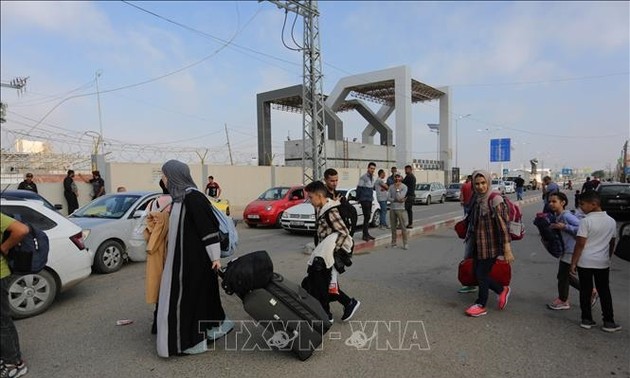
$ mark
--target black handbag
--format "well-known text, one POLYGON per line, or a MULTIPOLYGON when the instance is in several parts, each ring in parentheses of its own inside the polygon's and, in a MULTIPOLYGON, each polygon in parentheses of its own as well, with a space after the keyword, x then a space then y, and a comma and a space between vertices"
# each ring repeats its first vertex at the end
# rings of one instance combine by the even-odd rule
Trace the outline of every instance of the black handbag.
POLYGON ((266 251, 256 251, 238 257, 228 262, 226 267, 220 274, 222 277, 222 287, 227 294, 231 295, 235 293, 242 298, 248 293, 256 289, 260 289, 266 287, 273 277, 273 263, 266 251))

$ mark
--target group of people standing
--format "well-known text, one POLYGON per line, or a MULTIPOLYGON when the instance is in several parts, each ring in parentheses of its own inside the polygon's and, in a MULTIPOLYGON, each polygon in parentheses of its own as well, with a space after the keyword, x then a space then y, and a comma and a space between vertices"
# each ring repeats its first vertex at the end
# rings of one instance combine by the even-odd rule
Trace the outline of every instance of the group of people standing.
POLYGON ((374 190, 380 207, 380 228, 391 229, 392 239, 392 246, 396 246, 397 229, 401 227, 403 240, 403 249, 407 249, 407 229, 413 228, 413 206, 415 199, 416 178, 410 165, 405 165, 405 178, 398 172, 396 167, 391 167, 391 175, 387 178, 384 170, 380 169, 375 177, 376 166, 375 162, 369 162, 366 173, 360 177, 357 187, 357 199, 361 206, 363 214, 363 240, 367 241, 375 239, 369 233, 369 227, 374 190), (389 225, 387 220, 388 202, 389 206, 389 225))
MULTIPOLYGON (((609 282, 610 261, 615 245, 616 222, 602 210, 599 194, 593 190, 588 190, 579 195, 579 207, 574 213, 566 209, 568 198, 548 176, 543 179, 543 211, 553 214, 551 228, 562 234, 563 252, 559 259, 557 278, 558 297, 546 306, 552 310, 569 310, 570 306, 568 299, 570 286, 579 290, 581 317, 580 327, 590 329, 597 324, 593 319, 592 308, 599 297, 601 305, 603 322, 602 331, 615 332, 622 328, 615 322, 609 282)), ((460 199, 468 221, 468 227, 465 240, 465 258, 472 258, 474 272, 479 285, 478 289, 473 287, 462 287, 458 292, 467 293, 478 291, 478 296, 474 303, 465 312, 467 316, 476 317, 487 314, 488 291, 492 289, 497 295, 497 306, 500 311, 506 308, 511 291, 510 286, 501 286, 488 275, 499 257, 511 264, 514 260, 508 228, 509 222, 508 208, 502 195, 492 195, 490 172, 479 170, 468 177, 461 191, 460 199)))

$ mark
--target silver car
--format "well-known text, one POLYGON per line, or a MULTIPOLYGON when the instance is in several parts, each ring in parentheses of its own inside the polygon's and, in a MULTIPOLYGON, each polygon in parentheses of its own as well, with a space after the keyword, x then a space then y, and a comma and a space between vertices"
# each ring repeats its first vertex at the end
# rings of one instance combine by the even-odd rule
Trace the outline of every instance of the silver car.
POLYGON ((146 256, 144 239, 133 237, 135 230, 138 229, 144 217, 145 210, 149 202, 161 194, 156 192, 134 191, 111 194, 99 197, 88 204, 75 211, 68 219, 82 228, 86 247, 94 254, 93 268, 99 273, 111 273, 120 269, 125 259, 135 260, 135 256, 146 256))
POLYGON ((449 201, 459 201, 460 199, 461 189, 463 185, 464 184, 458 183, 452 183, 447 187, 446 196, 446 200, 449 201))
POLYGON ((415 195, 414 204, 424 204, 429 205, 433 202, 437 202, 444 203, 446 198, 446 189, 442 183, 436 182, 426 183, 417 184, 415 190, 415 195))

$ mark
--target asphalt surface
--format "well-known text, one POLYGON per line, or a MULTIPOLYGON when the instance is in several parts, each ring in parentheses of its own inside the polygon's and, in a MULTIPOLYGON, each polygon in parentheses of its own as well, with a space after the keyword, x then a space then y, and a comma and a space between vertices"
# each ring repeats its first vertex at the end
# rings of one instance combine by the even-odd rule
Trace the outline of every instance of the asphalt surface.
MULTIPOLYGON (((516 260, 513 266, 512 295, 505 311, 497 310, 494 295, 490 295, 488 315, 478 318, 466 318, 464 311, 474 300, 476 294, 458 294, 457 267, 463 253, 461 241, 446 224, 430 233, 414 236, 407 251, 374 245, 355 257, 353 266, 340 277, 341 289, 363 302, 351 323, 341 323, 342 307, 334 302, 331 306, 336 321, 325 337, 322 349, 305 362, 300 362, 290 353, 266 350, 242 350, 252 345, 243 332, 229 334, 224 342, 217 342, 213 350, 201 355, 163 359, 156 356, 155 337, 149 333, 153 308, 144 302, 144 263, 132 263, 111 275, 94 275, 78 286, 60 295, 54 305, 44 314, 17 322, 23 354, 29 366, 29 377, 170 377, 225 376, 358 377, 402 376, 427 377, 540 377, 573 376, 577 377, 630 376, 628 361, 630 354, 630 264, 613 257, 610 281, 616 319, 624 328, 620 332, 609 334, 601 331, 600 306, 596 304, 593 315, 599 326, 588 331, 579 327, 578 292, 571 290, 572 309, 565 311, 550 311, 544 306, 555 297, 557 261, 543 250, 531 221, 540 205, 523 206, 527 232, 526 239, 512 243, 516 260), (134 323, 124 326, 115 326, 119 319, 131 319, 134 323)), ((271 254, 276 270, 298 283, 305 274, 307 256, 302 253, 302 247, 311 237, 290 235, 282 230, 248 229, 240 227, 242 252, 265 249, 271 254)), ((417 211, 438 212, 417 220, 417 228, 456 216, 458 203, 422 207, 417 211)), ((233 320, 249 320, 238 298, 222 295, 223 305, 233 320)), ((388 230, 373 230, 378 240, 386 240, 388 230)), ((248 326, 255 342, 261 336, 248 326)))

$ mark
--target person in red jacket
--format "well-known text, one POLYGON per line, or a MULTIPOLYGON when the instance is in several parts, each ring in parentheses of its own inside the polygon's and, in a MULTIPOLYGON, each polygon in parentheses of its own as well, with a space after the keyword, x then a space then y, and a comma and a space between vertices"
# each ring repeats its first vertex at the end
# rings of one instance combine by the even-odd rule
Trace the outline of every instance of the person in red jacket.
POLYGON ((460 191, 460 201, 461 205, 464 209, 464 214, 467 215, 470 209, 470 203, 473 195, 472 180, 472 176, 468 174, 467 178, 460 191))

